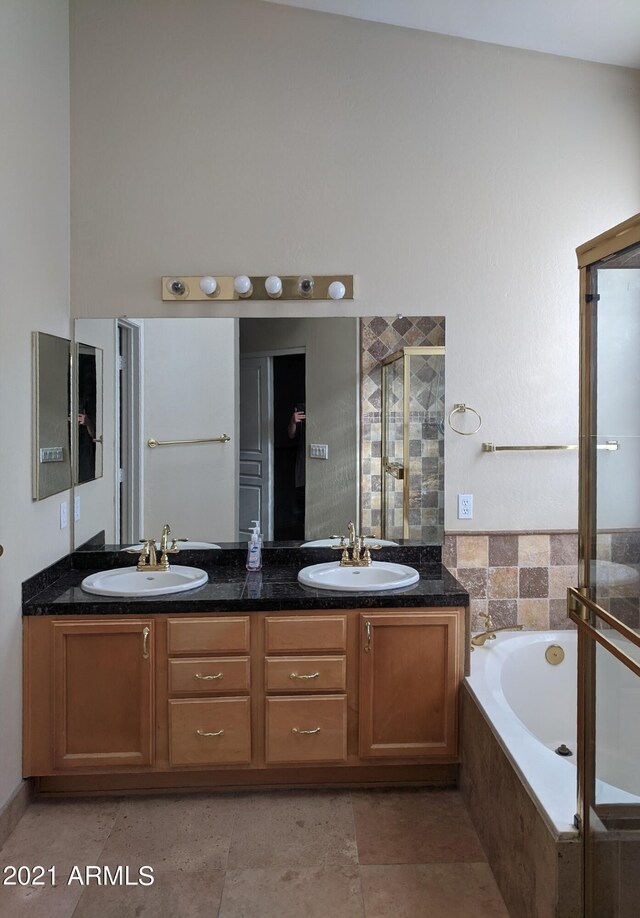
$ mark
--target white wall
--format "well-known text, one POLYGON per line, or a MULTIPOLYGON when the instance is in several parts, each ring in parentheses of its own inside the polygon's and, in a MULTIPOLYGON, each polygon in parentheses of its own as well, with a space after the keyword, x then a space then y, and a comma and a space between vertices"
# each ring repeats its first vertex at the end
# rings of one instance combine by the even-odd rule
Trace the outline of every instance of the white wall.
POLYGON ((447 403, 466 402, 483 414, 481 434, 463 438, 446 432, 446 525, 449 530, 555 529, 577 525, 577 460, 575 454, 482 454, 482 440, 503 444, 576 442, 577 430, 578 280, 574 247, 640 209, 640 72, 245 0, 184 0, 178 5, 157 0, 72 0, 72 311, 77 315, 215 315, 439 314, 447 320, 447 403), (353 304, 167 304, 160 301, 161 274, 352 272, 359 277, 359 295, 353 304), (462 523, 455 519, 456 492, 474 493, 474 520, 462 523))
POLYGON ((619 439, 620 449, 614 452, 598 451, 597 470, 597 529, 640 528, 640 270, 631 268, 610 269, 598 271, 598 291, 599 295, 597 333, 597 422, 598 442, 602 443, 609 439, 619 439))
POLYGON ((213 323, 205 319, 188 322, 167 320, 144 321, 144 420, 143 424, 144 504, 144 537, 159 539, 164 524, 169 521, 174 537, 203 541, 235 542, 238 537, 238 421, 236 407, 238 401, 237 322, 231 319, 213 323), (212 438, 225 433, 232 437, 229 443, 187 444, 150 448, 146 445, 149 438, 164 440, 212 438))
POLYGON ((0 562, 0 808, 19 784, 21 777, 21 582, 69 551, 69 530, 59 530, 59 503, 69 495, 65 492, 36 503, 31 498, 32 401, 31 333, 34 329, 69 338, 69 124, 68 19, 67 0, 5 0, 0 6, 0 113, 0 199, 3 219, 0 223, 0 304, 2 328, 0 347, 0 540, 5 550, 0 562))

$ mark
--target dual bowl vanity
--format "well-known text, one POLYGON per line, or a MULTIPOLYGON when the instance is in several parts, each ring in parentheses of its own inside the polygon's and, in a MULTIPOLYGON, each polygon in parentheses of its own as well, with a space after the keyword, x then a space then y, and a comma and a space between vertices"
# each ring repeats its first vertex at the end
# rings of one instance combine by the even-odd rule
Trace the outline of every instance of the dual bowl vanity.
POLYGON ((132 559, 118 546, 76 552, 25 583, 23 608, 25 640, 24 775, 34 778, 40 794, 264 786, 455 782, 458 759, 458 689, 467 665, 469 628, 467 594, 441 564, 439 546, 384 546, 370 566, 340 566, 332 548, 264 547, 262 572, 245 571, 246 545, 198 548, 189 545, 167 571, 127 571, 132 559), (196 570, 203 583, 167 592, 162 573, 183 579, 196 570), (86 592, 86 582, 95 574, 99 585, 113 581, 130 595, 86 592), (134 573, 145 579, 148 589, 141 593, 125 579, 134 573))

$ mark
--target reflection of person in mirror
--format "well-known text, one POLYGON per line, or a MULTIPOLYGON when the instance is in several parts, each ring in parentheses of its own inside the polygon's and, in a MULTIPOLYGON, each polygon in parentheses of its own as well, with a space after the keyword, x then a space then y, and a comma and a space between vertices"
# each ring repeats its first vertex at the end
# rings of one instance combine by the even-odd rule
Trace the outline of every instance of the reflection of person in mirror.
POLYGON ((296 404, 287 429, 289 439, 296 440, 295 483, 295 496, 293 510, 293 522, 304 527, 305 499, 305 423, 306 419, 305 404, 296 404))
POLYGON ((79 483, 93 480, 95 478, 96 466, 96 436, 95 423, 87 412, 86 406, 83 406, 79 409, 77 418, 79 427, 78 432, 78 473, 79 483))

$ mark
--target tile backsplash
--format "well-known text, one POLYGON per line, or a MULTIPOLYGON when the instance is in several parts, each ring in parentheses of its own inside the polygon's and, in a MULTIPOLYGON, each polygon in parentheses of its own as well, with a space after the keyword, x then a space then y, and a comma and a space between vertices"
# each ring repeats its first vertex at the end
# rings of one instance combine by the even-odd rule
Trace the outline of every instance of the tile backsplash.
MULTIPOLYGON (((472 630, 480 630, 485 626, 479 615, 489 612, 496 626, 520 624, 527 630, 565 629, 574 627, 566 614, 566 589, 578 585, 578 537, 575 531, 564 532, 530 533, 518 532, 500 533, 446 534, 442 562, 470 594, 472 630)), ((598 571, 594 598, 604 608, 634 629, 640 627, 640 530, 620 530, 600 533, 597 538, 597 559, 606 563, 598 571)))

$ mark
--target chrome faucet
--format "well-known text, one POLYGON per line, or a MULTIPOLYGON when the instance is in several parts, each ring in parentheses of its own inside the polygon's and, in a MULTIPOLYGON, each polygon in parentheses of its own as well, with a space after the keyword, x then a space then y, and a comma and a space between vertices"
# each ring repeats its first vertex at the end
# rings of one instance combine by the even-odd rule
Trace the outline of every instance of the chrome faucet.
POLYGON ((378 550, 383 546, 379 545, 367 545, 364 536, 356 534, 354 522, 350 521, 348 524, 348 542, 346 542, 344 536, 340 536, 340 544, 331 546, 331 549, 342 551, 340 566, 366 567, 372 565, 371 550, 378 550))
POLYGON ((506 626, 496 627, 493 622, 491 615, 488 611, 487 613, 481 613, 481 618, 484 620, 485 630, 471 637, 472 651, 475 646, 484 646, 486 642, 496 639, 496 633, 504 631, 518 631, 523 630, 523 626, 519 624, 510 626, 506 626))

